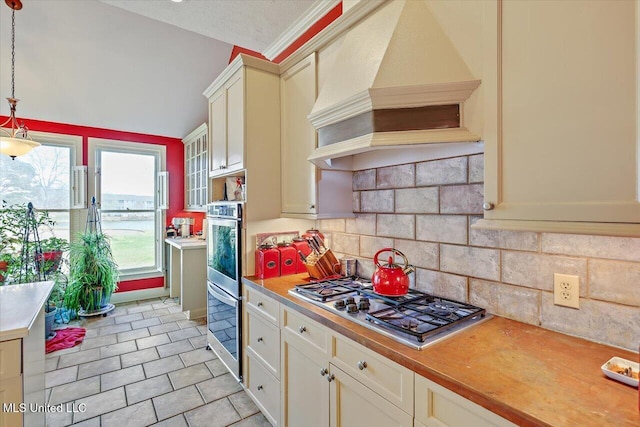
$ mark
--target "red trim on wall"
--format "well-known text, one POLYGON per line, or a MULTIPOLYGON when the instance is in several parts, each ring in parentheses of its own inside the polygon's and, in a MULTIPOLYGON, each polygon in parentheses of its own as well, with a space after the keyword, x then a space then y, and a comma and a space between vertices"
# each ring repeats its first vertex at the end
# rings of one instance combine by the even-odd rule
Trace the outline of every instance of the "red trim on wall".
POLYGON ((164 287, 164 280, 163 276, 158 278, 140 279, 136 280, 124 281, 119 283, 117 293, 127 292, 132 291, 141 290, 164 287))
POLYGON ((261 54, 261 53, 248 49, 235 45, 234 45, 230 56, 229 63, 230 63, 241 53, 251 56, 253 56, 262 59, 266 60, 268 59, 261 54))
POLYGON ((342 2, 341 2, 315 23, 281 53, 272 60, 271 62, 280 63, 330 24, 342 15, 342 2))

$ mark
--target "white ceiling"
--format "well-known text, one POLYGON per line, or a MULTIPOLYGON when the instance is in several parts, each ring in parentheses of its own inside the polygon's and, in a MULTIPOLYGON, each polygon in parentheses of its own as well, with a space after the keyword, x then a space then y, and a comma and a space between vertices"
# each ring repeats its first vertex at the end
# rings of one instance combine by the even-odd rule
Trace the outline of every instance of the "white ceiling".
MULTIPOLYGON (((269 45, 313 4, 313 0, 186 0, 181 4, 173 4, 170 0, 104 1, 49 0, 45 1, 23 0, 24 8, 16 13, 16 79, 15 96, 21 100, 17 108, 17 118, 26 118, 181 138, 207 119, 207 102, 202 93, 227 65, 233 44, 259 51, 269 45)), ((10 64, 11 10, 1 2, 0 7, 0 98, 10 97, 10 64)), ((8 103, 1 101, 0 114, 9 115, 8 103)))

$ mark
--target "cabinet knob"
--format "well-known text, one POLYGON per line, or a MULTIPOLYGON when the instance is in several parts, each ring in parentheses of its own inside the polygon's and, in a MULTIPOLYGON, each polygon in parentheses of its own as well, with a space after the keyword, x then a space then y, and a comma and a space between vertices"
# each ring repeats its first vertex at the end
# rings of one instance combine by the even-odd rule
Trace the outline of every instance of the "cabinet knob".
POLYGON ((326 376, 324 375, 328 374, 328 369, 326 368, 322 368, 320 371, 321 376, 326 376))
POLYGON ((334 374, 330 374, 332 375, 327 376, 327 380, 328 382, 332 382, 335 378, 334 374))
POLYGON ((483 209, 487 211, 490 210, 492 210, 494 208, 494 204, 489 202, 485 202, 483 205, 483 209))
POLYGON ((361 361, 359 361, 357 365, 359 370, 363 370, 367 368, 367 362, 363 360, 361 361))
POLYGON ((258 337, 257 340, 257 342, 263 342, 263 337, 258 337))
POLYGON ((263 386, 262 385, 258 385, 257 388, 258 392, 259 391, 263 389, 263 386))
POLYGON ((263 302, 259 301, 258 303, 257 301, 257 307, 261 307, 263 306, 263 302))
POLYGON ((219 169, 222 169, 220 170, 226 169, 226 165, 221 165, 220 164, 219 169))
POLYGON ((313 204, 309 205, 309 209, 312 210, 316 209, 315 208, 315 206, 316 205, 313 204))
POLYGON ((301 334, 305 332, 308 329, 304 326, 300 326, 299 329, 299 331, 301 334))

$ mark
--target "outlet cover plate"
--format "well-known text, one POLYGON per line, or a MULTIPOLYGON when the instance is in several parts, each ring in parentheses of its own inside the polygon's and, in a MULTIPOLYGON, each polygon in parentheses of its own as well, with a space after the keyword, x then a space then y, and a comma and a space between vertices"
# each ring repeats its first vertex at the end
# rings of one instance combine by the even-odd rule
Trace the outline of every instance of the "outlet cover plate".
POLYGON ((579 309, 579 276, 554 273, 554 304, 556 305, 579 309))

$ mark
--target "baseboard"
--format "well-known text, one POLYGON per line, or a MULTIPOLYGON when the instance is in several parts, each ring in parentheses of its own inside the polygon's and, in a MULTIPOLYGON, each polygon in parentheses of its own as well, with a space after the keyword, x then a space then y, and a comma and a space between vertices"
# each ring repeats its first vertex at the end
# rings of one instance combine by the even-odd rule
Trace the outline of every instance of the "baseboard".
POLYGON ((206 317, 206 311, 207 309, 208 308, 205 307, 201 308, 188 310, 185 312, 187 316, 188 319, 191 320, 199 318, 206 317))
POLYGON ((129 302, 147 299, 163 297, 169 297, 169 290, 163 287, 157 287, 159 288, 154 288, 139 290, 130 291, 119 293, 114 293, 111 297, 110 302, 114 304, 129 302))

